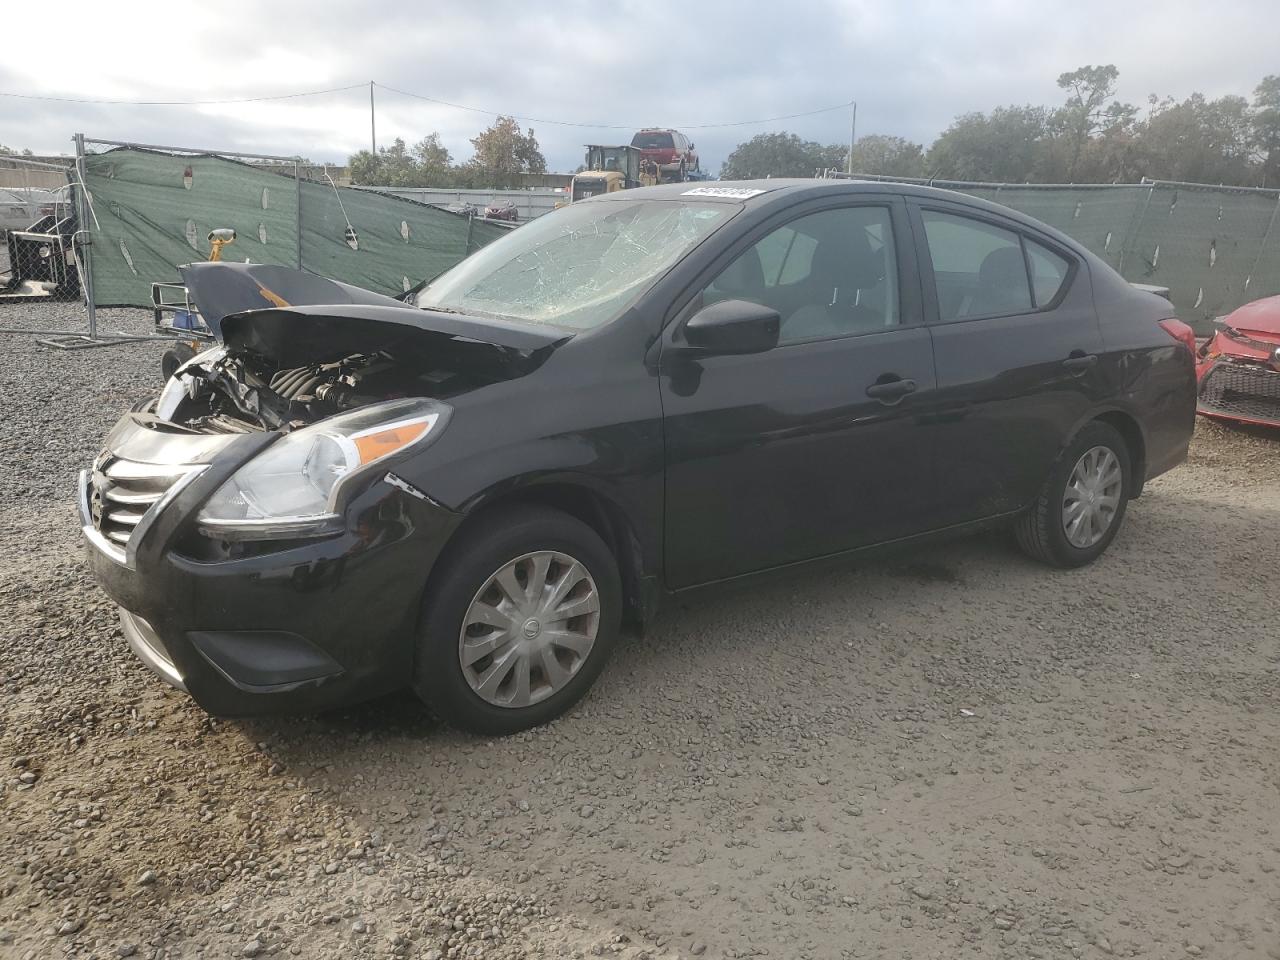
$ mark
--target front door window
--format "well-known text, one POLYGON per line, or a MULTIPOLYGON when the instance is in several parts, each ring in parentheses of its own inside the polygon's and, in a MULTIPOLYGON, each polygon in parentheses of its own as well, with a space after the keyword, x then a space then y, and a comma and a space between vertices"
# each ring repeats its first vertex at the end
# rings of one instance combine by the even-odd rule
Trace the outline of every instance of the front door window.
POLYGON ((738 256, 703 290, 703 305, 727 299, 745 299, 775 309, 781 317, 780 340, 782 344, 843 337, 892 329, 900 323, 897 270, 890 211, 884 206, 859 206, 811 213, 774 230, 738 256))

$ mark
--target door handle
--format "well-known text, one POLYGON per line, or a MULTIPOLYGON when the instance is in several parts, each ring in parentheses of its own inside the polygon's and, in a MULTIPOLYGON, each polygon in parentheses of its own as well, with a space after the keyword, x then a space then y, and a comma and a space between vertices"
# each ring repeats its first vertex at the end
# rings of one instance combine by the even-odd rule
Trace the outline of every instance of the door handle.
POLYGON ((1084 354, 1080 351, 1073 351, 1071 355, 1063 362, 1063 366, 1073 373, 1086 371, 1096 365, 1099 359, 1097 355, 1091 354, 1084 354))
POLYGON ((866 388, 866 395, 887 405, 891 405, 899 401, 906 395, 915 391, 917 387, 915 380, 899 378, 885 382, 876 382, 866 388))

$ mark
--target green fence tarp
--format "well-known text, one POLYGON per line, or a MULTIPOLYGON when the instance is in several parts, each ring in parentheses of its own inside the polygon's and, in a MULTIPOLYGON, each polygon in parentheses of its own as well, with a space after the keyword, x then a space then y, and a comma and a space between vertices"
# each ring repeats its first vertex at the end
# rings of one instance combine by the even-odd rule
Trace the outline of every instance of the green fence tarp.
MULTIPOLYGON (((387 194, 292 178, 268 168, 215 156, 189 156, 122 147, 85 157, 85 179, 95 216, 90 219, 94 297, 98 305, 150 305, 152 281, 177 281, 177 265, 207 258, 209 230, 234 227, 238 240, 224 251, 224 258, 297 267, 391 296, 446 269, 504 232, 502 227, 387 194), (355 233, 355 247, 348 243, 348 224, 355 233)), ((1165 183, 1122 185, 992 184, 934 180, 933 185, 983 197, 1040 219, 1080 242, 1132 281, 1169 287, 1177 315, 1205 334, 1212 320, 1249 301, 1280 292, 1280 191, 1165 183)))
POLYGON ((1001 185, 964 191, 1010 207, 1042 221, 1060 230, 1083 244, 1113 267, 1120 269, 1124 243, 1141 208, 1148 191, 1141 187, 1074 187, 1064 191, 1053 191, 1031 186, 1001 185))
POLYGON ((1129 237, 1123 274, 1130 279, 1167 286, 1180 315, 1207 333, 1206 322, 1246 302, 1280 292, 1280 273, 1254 273, 1264 242, 1280 243, 1280 237, 1266 237, 1276 211, 1276 197, 1185 186, 1157 186, 1152 190, 1142 216, 1129 237))
POLYGON ((150 306, 153 281, 178 281, 178 265, 208 258, 210 230, 227 227, 235 229, 238 238, 223 250, 223 259, 290 266, 392 296, 443 271, 506 231, 502 227, 391 195, 299 179, 254 165, 215 156, 180 155, 130 148, 121 148, 85 157, 85 181, 94 215, 89 219, 94 300, 98 306, 150 306), (349 241, 348 224, 354 232, 354 247, 349 241))

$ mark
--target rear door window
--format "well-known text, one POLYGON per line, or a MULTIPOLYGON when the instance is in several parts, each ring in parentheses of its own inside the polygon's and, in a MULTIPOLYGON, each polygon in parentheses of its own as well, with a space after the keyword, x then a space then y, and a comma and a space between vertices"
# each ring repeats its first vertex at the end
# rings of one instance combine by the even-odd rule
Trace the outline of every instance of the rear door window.
POLYGON ((976 219, 930 210, 921 210, 935 281, 940 319, 944 321, 1029 312, 1034 309, 1031 288, 1019 234, 976 219))

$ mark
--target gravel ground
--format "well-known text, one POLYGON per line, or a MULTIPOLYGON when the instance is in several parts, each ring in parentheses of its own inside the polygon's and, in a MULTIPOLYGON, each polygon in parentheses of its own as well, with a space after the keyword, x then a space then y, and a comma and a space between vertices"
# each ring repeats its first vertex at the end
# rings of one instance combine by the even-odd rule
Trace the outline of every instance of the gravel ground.
MULTIPOLYGON (((645 637, 624 644, 592 696, 570 716, 541 730, 492 742, 442 729, 405 696, 314 719, 214 721, 137 665, 80 560, 71 482, 123 408, 159 387, 156 343, 64 354, 8 337, 0 370, 0 557, 0 957, 880 957, 1280 957, 1280 665, 1275 576, 1280 567, 1280 438, 1201 423, 1189 463, 1150 486, 1110 553, 1090 569, 1058 573, 1025 561, 998 535, 947 545, 918 555, 706 596, 671 608, 645 637)), ((76 307, 4 309, 6 325, 76 325, 76 307)), ((103 328, 146 329, 144 313, 105 311, 103 328)))

